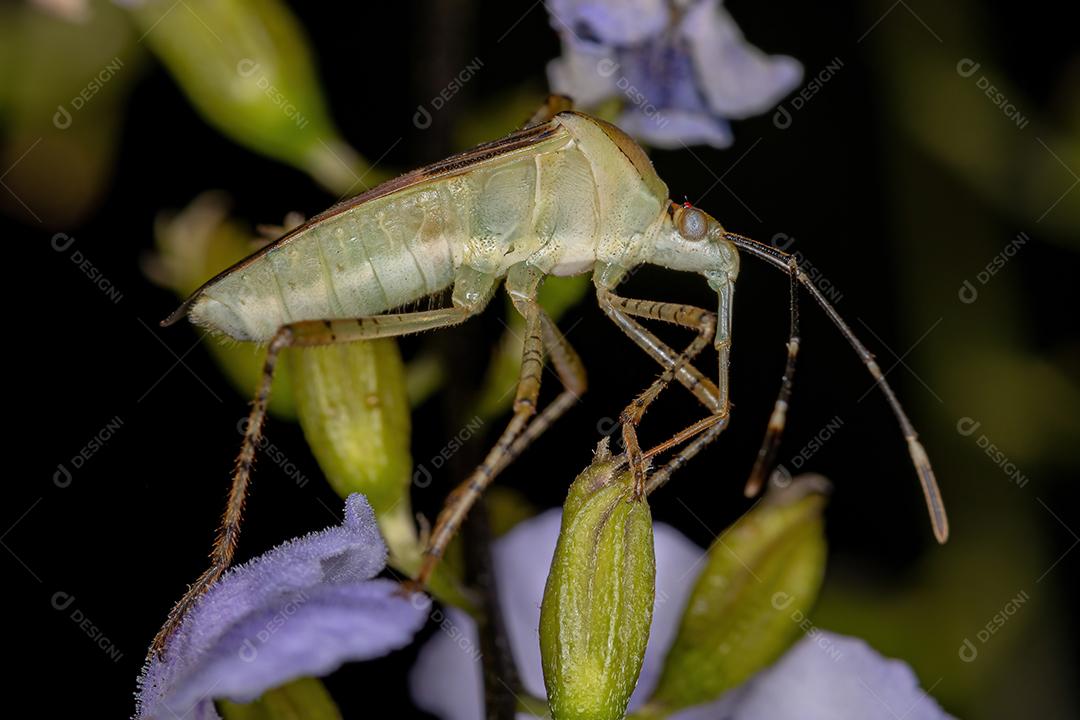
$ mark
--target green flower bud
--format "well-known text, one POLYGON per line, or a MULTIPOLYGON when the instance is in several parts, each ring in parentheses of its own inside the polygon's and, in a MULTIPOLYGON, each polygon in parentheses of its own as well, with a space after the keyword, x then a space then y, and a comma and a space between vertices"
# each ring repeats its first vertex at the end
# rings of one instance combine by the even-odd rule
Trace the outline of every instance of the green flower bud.
POLYGON ((310 47, 297 19, 280 0, 188 0, 178 9, 171 0, 149 0, 131 5, 130 10, 142 29, 141 40, 152 48, 202 115, 231 139, 258 152, 300 168, 338 195, 361 188, 358 177, 372 184, 384 179, 378 171, 368 174, 369 166, 339 135, 331 121, 316 73, 310 47))
POLYGON ((540 642, 546 688, 553 718, 582 720, 622 718, 639 676, 649 636, 655 589, 655 565, 651 513, 645 498, 635 499, 629 472, 614 478, 612 461, 603 442, 595 460, 573 483, 564 506, 561 529, 543 599, 540 623, 540 642))
POLYGON ((797 638, 806 615, 817 596, 824 575, 826 548, 822 515, 828 483, 821 476, 799 476, 782 488, 772 486, 765 499, 722 534, 708 551, 707 563, 691 593, 675 640, 666 658, 660 680, 649 703, 638 713, 638 717, 662 717, 674 710, 714 700, 778 658, 797 638))
POLYGON ((390 510, 404 502, 407 510, 407 496, 412 470, 409 446, 410 428, 410 410, 405 391, 404 368, 396 343, 391 339, 374 340, 294 350, 288 357, 300 421, 306 440, 331 486, 344 498, 355 491, 365 495, 380 519, 390 510))

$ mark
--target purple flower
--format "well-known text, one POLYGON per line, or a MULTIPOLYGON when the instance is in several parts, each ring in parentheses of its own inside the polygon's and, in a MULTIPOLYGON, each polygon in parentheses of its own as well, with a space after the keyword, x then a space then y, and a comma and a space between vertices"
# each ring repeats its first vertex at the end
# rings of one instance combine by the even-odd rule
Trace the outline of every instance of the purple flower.
MULTIPOLYGON (((673 720, 890 720, 936 720, 948 717, 919 686, 917 679, 907 664, 882 657, 861 640, 820 631, 801 639, 782 659, 713 703, 691 708, 671 716, 673 720)), ((525 690, 539 698, 545 697, 537 631, 544 585, 560 527, 561 511, 553 509, 520 524, 494 545, 493 552, 501 604, 513 653, 525 690)), ((451 609, 441 629, 422 649, 410 680, 414 699, 421 707, 446 720, 482 720, 482 684, 475 627, 466 614, 451 609)), ((657 522, 654 529, 657 574, 655 610, 649 645, 638 686, 630 702, 631 711, 643 703, 657 682, 663 658, 671 643, 690 589, 694 586, 703 551, 671 527, 657 522)))
POLYGON ((221 698, 247 703, 269 690, 297 677, 326 675, 347 661, 375 658, 408 644, 425 619, 427 602, 397 596, 397 583, 372 578, 384 568, 387 552, 370 506, 362 495, 354 494, 346 499, 344 524, 286 542, 263 555, 229 571, 197 603, 168 644, 163 655, 148 662, 139 681, 137 716, 141 719, 218 718, 212 699, 221 698))
POLYGON ((802 66, 791 57, 766 55, 745 41, 739 28, 717 0, 549 0, 545 4, 563 43, 563 55, 547 66, 552 91, 568 95, 586 108, 613 98, 621 100, 624 109, 616 124, 632 135, 653 146, 667 148, 698 144, 726 147, 733 141, 727 119, 740 119, 765 112, 799 84, 802 76, 802 66))

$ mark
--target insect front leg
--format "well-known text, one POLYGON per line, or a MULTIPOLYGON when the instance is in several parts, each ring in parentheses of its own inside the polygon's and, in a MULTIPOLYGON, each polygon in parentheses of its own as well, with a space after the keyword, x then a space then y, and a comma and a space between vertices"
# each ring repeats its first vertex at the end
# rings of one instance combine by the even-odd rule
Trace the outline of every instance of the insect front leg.
POLYGON ((260 443, 274 372, 281 351, 288 347, 309 347, 397 336, 459 324, 482 309, 490 297, 490 293, 475 293, 475 305, 458 304, 453 307, 426 311, 364 317, 353 319, 318 320, 298 322, 280 328, 269 343, 265 362, 247 422, 241 448, 234 470, 228 499, 210 556, 211 564, 174 606, 151 646, 151 653, 162 652, 167 641, 195 602, 225 571, 231 563, 239 536, 244 506, 257 448, 260 443))
MULTIPOLYGON (((657 392, 666 378, 673 376, 697 397, 703 405, 723 420, 706 433, 712 440, 725 427, 728 410, 726 363, 721 363, 721 381, 718 386, 710 381, 689 362, 680 362, 677 354, 631 316, 661 320, 694 330, 699 334, 684 354, 692 359, 712 340, 720 327, 730 336, 730 320, 700 308, 688 305, 638 300, 620 297, 602 286, 597 287, 597 297, 602 309, 622 331, 666 369, 665 373, 639 400, 650 393, 657 392)), ((640 461, 640 448, 636 436, 636 427, 645 408, 637 408, 636 403, 628 407, 621 419, 624 440, 636 481, 646 491, 643 466, 640 461)), ((717 348, 721 348, 721 341, 716 339, 717 348)))
POLYGON ((496 475, 578 399, 586 390, 586 373, 578 356, 554 323, 536 301, 536 292, 543 275, 535 268, 519 265, 511 269, 506 282, 506 288, 516 308, 525 319, 525 333, 519 377, 512 418, 479 467, 449 495, 431 533, 420 570, 409 588, 418 591, 426 585, 450 542, 471 508, 496 475), (564 389, 540 414, 536 415, 545 347, 564 389))
POLYGON ((688 306, 681 306, 673 312, 686 314, 695 311, 698 334, 688 347, 680 354, 675 363, 665 368, 664 372, 644 391, 635 398, 620 414, 620 420, 624 443, 635 483, 635 497, 642 498, 646 492, 644 462, 636 431, 647 409, 660 393, 675 377, 683 366, 691 362, 709 343, 715 331, 716 317, 711 313, 688 306))

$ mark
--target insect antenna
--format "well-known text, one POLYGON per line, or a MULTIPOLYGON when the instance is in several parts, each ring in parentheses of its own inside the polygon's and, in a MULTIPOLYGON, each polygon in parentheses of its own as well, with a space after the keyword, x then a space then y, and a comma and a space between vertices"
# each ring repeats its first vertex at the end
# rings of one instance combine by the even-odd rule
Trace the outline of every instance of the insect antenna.
POLYGON ((858 338, 836 309, 801 270, 795 257, 751 238, 725 231, 724 238, 747 253, 795 276, 799 282, 821 307, 862 360, 881 391, 885 396, 899 424, 907 442, 909 453, 921 482, 935 536, 939 543, 944 543, 948 539, 949 525, 938 485, 928 457, 922 445, 918 440, 914 427, 870 352, 858 338))

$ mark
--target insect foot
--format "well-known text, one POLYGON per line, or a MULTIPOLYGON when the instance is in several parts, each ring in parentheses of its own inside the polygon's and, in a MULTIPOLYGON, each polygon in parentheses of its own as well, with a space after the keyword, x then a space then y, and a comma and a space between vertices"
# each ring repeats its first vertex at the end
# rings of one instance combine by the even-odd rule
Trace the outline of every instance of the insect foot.
POLYGON ((627 471, 615 478, 611 458, 604 453, 572 483, 563 511, 561 528, 541 607, 540 638, 543 672, 553 719, 597 720, 622 718, 640 673, 649 636, 655 592, 655 565, 651 512, 644 498, 633 499, 633 480, 627 471))

